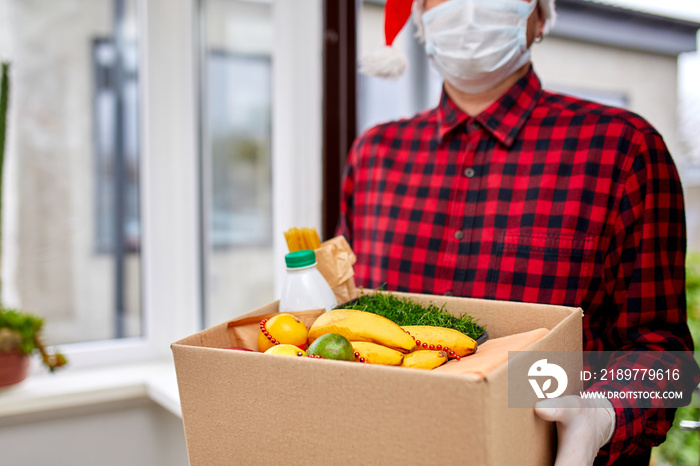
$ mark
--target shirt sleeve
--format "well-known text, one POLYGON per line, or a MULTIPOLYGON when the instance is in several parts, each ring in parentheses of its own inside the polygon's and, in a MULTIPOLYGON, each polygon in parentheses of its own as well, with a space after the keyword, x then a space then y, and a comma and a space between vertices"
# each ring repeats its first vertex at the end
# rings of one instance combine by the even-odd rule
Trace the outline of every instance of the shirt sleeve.
MULTIPOLYGON (((690 351, 693 345, 686 319, 685 272, 686 234, 683 194, 678 174, 670 155, 660 135, 652 130, 636 133, 631 139, 629 146, 631 155, 627 167, 622 171, 615 225, 605 264, 606 293, 613 302, 611 315, 603 317, 609 321, 603 336, 606 348, 617 351, 690 351)), ((663 441, 672 424, 675 409, 644 409, 624 407, 620 400, 610 399, 616 411, 616 427, 610 443, 601 450, 598 464, 614 464, 618 458, 647 452, 663 441)))

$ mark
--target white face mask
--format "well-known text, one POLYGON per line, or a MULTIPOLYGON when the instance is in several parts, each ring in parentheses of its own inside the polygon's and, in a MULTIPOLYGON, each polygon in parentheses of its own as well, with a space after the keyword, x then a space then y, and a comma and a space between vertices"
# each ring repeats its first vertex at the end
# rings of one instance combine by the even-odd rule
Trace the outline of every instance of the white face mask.
POLYGON ((520 0, 450 0, 429 10, 422 15, 426 39, 425 48, 433 64, 443 77, 458 89, 467 93, 479 93, 493 88, 530 60, 530 52, 527 46, 527 21, 537 4, 537 0, 524 1, 520 0))

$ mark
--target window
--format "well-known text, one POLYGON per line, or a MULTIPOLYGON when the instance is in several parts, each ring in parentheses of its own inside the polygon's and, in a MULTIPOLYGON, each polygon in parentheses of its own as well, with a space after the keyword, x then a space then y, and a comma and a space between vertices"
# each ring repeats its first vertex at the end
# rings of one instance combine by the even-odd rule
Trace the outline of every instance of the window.
POLYGON ((112 39, 96 39, 93 43, 93 74, 94 92, 93 99, 94 113, 95 203, 95 245, 98 253, 124 254, 130 252, 137 252, 140 248, 139 164, 138 77, 138 51, 135 43, 123 44, 119 52, 112 39))
POLYGON ((138 82, 137 0, 99 0, 88 2, 57 0, 49 2, 6 2, 7 22, 1 26, 12 39, 6 52, 12 64, 11 118, 6 170, 9 187, 6 191, 3 231, 3 299, 5 303, 45 317, 45 338, 51 344, 61 344, 142 336, 139 181, 138 82))
POLYGON ((201 72, 202 100, 200 130, 202 142, 202 173, 204 264, 204 324, 209 326, 249 311, 274 300, 274 276, 272 210, 272 83, 273 23, 271 3, 239 0, 204 0, 200 3, 202 19, 201 72))
POLYGON ((270 155, 271 127, 271 61, 269 56, 241 55, 224 51, 210 50, 207 59, 208 82, 207 119, 209 126, 211 169, 211 216, 209 226, 211 248, 217 250, 252 245, 271 246, 271 178, 270 155))
POLYGON ((312 0, 277 2, 269 0, 187 0, 180 2, 133 0, 103 0, 35 2, 0 0, 0 59, 11 59, 13 82, 3 218, 2 296, 5 304, 17 306, 45 317, 47 344, 58 344, 69 357, 70 369, 170 357, 169 343, 274 300, 284 272, 285 228, 321 224, 321 131, 322 3, 312 0))

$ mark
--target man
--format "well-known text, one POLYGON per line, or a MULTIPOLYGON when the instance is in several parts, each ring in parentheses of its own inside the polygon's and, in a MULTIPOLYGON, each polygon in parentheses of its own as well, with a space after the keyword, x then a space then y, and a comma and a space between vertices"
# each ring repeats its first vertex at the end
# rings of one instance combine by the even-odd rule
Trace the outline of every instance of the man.
MULTIPOLYGON (((686 241, 683 198, 678 174, 661 136, 643 118, 626 111, 544 91, 530 63, 529 47, 549 30, 554 19, 553 0, 416 0, 413 9, 429 58, 445 79, 439 106, 408 119, 372 127, 354 142, 344 178, 339 233, 346 236, 357 255, 356 279, 361 286, 402 291, 578 306, 584 309, 584 351, 642 350, 657 351, 687 351, 693 346, 686 322, 684 279, 686 241)), ((585 409, 586 402, 578 398, 571 400, 579 409, 536 408, 539 417, 557 423, 559 443, 556 465, 597 464, 648 464, 651 447, 662 442, 673 420, 673 409, 624 409, 618 400, 604 401, 606 409, 585 409)), ((411 12, 410 0, 387 0, 386 37, 389 47, 411 12)), ((373 74, 394 75, 404 66, 389 49, 364 65, 373 74)))

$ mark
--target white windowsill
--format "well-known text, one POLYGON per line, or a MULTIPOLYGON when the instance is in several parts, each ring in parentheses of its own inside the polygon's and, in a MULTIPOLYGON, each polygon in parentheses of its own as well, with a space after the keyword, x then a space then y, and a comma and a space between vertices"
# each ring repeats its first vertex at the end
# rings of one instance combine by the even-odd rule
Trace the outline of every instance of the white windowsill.
POLYGON ((73 371, 67 368, 54 374, 34 374, 18 384, 0 390, 0 418, 63 409, 68 409, 131 399, 149 398, 176 416, 181 417, 179 395, 174 366, 172 360, 152 362, 94 369, 77 370, 73 371))

